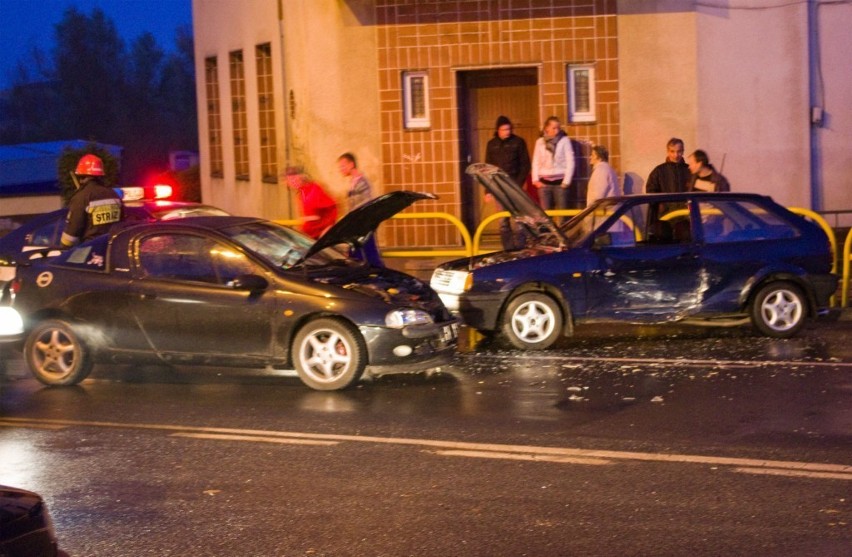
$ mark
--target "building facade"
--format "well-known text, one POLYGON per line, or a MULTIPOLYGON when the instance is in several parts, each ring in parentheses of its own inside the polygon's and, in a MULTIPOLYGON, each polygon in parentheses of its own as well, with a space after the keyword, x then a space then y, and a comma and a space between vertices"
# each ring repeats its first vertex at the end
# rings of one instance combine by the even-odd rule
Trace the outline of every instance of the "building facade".
MULTIPOLYGON (((852 3, 811 0, 425 0, 248 0, 241 2, 193 0, 203 200, 237 213, 276 218, 295 218, 299 211, 280 174, 287 164, 302 165, 344 205, 347 184, 337 173, 336 158, 343 152, 352 152, 378 192, 406 189, 438 193, 438 201, 418 204, 416 211, 441 211, 456 216, 472 229, 492 209, 463 174, 468 162, 481 161, 498 115, 510 117, 531 148, 545 117, 556 115, 573 141, 578 164, 575 199, 581 201, 588 172, 586 157, 590 144, 605 144, 628 192, 641 192, 650 170, 664 158, 666 141, 673 136, 683 138, 688 152, 701 147, 729 179, 734 190, 769 194, 785 205, 817 209, 852 209, 852 190, 844 173, 852 155, 852 73, 841 52, 852 17, 852 3)), ((384 224, 381 236, 395 246, 459 245, 458 231, 438 220, 384 224)))

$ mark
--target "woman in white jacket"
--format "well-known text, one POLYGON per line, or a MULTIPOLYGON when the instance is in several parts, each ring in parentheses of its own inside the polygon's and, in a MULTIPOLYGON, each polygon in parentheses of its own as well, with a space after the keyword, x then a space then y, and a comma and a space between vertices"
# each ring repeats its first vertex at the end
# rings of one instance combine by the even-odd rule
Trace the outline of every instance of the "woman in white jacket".
POLYGON ((571 183, 575 166, 574 155, 570 139, 561 128, 561 123, 557 117, 551 116, 545 121, 542 132, 542 136, 536 141, 534 149, 531 173, 532 183, 537 189, 542 209, 563 209, 567 207, 567 190, 571 183))

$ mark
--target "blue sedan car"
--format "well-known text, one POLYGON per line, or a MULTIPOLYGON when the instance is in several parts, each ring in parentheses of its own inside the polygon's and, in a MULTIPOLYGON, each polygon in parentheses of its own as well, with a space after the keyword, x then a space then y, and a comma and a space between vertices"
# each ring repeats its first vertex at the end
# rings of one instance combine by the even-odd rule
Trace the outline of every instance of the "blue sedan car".
POLYGON ((492 166, 477 163, 467 171, 492 194, 526 231, 529 239, 525 248, 457 260, 442 265, 434 271, 430 284, 451 311, 460 315, 466 324, 484 333, 497 333, 519 349, 545 349, 562 336, 570 335, 576 325, 593 320, 652 324, 679 322, 703 325, 740 325, 750 323, 764 335, 783 338, 795 335, 808 319, 826 310, 838 280, 831 272, 832 256, 828 238, 818 226, 788 211, 764 195, 736 193, 690 193, 637 195, 599 200, 566 224, 558 227, 505 173, 492 166))

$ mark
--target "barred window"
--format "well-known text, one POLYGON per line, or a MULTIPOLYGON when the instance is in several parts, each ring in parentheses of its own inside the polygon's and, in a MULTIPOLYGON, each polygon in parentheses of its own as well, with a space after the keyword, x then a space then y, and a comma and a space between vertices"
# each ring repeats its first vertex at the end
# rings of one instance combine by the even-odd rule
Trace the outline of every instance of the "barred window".
POLYGON ((230 86, 232 110, 235 172, 237 180, 249 180, 249 157, 247 111, 246 106, 246 92, 243 55, 242 51, 234 51, 229 54, 230 68, 230 86))
POLYGON ((569 122, 596 122, 595 103, 595 68, 593 64, 568 65, 567 74, 568 82, 569 122))
POLYGON ((271 47, 269 43, 257 45, 255 50, 257 74, 258 108, 262 181, 270 183, 277 183, 278 174, 277 165, 275 115, 275 106, 273 90, 273 79, 271 47))
POLYGON ((208 137, 210 154, 210 172, 212 177, 223 177, 223 169, 222 134, 220 99, 219 92, 218 66, 217 57, 210 57, 205 59, 205 85, 207 100, 208 137))

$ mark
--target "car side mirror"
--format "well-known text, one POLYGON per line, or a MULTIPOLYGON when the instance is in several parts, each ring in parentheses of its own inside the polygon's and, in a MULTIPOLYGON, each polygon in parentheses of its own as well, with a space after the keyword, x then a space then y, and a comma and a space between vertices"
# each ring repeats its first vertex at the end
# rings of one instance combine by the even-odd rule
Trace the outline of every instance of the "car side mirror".
POLYGON ((245 274, 236 276, 231 283, 232 289, 254 292, 262 291, 267 289, 269 285, 268 281, 264 278, 258 275, 252 274, 245 274))

